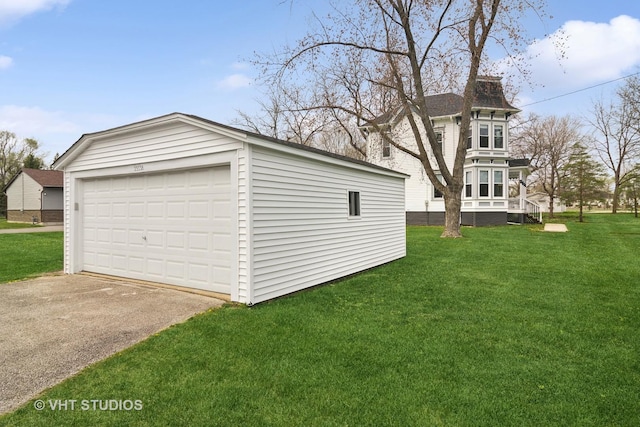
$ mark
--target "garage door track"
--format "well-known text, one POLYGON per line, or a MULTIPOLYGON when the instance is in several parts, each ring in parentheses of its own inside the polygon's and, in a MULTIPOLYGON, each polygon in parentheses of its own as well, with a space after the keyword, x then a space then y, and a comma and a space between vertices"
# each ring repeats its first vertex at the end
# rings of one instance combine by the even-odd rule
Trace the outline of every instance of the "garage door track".
POLYGON ((13 410, 47 388, 56 384, 87 366, 120 351, 173 324, 181 322, 202 311, 222 305, 223 301, 210 297, 174 290, 154 287, 113 278, 96 277, 85 275, 60 275, 42 277, 31 280, 0 285, 0 414, 13 410))

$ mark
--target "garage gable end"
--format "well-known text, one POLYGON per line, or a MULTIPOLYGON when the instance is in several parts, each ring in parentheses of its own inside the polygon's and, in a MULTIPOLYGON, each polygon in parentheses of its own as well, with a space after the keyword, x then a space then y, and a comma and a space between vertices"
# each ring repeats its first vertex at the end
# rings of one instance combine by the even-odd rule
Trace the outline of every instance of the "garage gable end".
POLYGON ((66 167, 66 171, 84 170, 113 167, 125 165, 139 165, 157 162, 224 152, 241 148, 243 143, 237 139, 221 133, 189 123, 178 120, 174 120, 149 126, 134 128, 127 131, 109 133, 96 136, 82 137, 87 140, 80 140, 80 148, 74 157, 73 162, 66 167))

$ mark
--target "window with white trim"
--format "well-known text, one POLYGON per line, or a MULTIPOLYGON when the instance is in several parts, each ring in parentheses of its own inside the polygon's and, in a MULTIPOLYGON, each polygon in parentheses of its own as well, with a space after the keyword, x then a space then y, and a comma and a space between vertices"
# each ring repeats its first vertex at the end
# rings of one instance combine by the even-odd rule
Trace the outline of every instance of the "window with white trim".
POLYGON ((479 196, 482 197, 489 197, 489 171, 487 170, 480 170, 479 173, 479 196))
POLYGON ((503 197, 504 192, 503 171, 499 170, 494 170, 493 190, 493 197, 503 197))
MULTIPOLYGON (((443 193, 441 192, 433 185, 433 198, 436 199, 442 199, 443 197, 443 193)), ((441 175, 437 175, 438 181, 442 183, 443 179, 441 175)))
POLYGON ((473 145, 473 140, 472 136, 473 134, 471 126, 468 131, 467 140, 467 149, 472 149, 473 145))
POLYGON ((444 155, 443 136, 443 130, 436 130, 435 132, 436 136, 436 140, 437 144, 439 147, 442 154, 444 155))
POLYGON ((361 215, 360 204, 360 193, 356 191, 348 191, 348 201, 349 217, 358 217, 361 215))
POLYGON ((489 148, 489 125, 487 124, 480 124, 479 129, 479 147, 482 148, 489 148))
POLYGON ((504 147, 504 141, 503 126, 501 125, 494 125, 493 132, 494 130, 494 148, 497 149, 503 149, 504 147))
POLYGON ((472 183, 473 175, 472 171, 466 171, 465 174, 465 197, 471 198, 472 196, 472 183))

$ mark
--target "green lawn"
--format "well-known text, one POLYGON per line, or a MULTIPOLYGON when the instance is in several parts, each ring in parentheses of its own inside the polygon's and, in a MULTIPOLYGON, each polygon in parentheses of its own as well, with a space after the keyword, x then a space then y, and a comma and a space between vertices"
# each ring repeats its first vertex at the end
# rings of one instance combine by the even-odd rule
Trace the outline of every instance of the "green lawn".
POLYGON ((36 411, 32 402, 0 420, 0 425, 36 426, 67 425, 119 425, 340 426, 640 426, 640 262, 640 221, 628 215, 593 214, 582 224, 567 218, 569 233, 543 233, 540 226, 513 226, 463 229, 465 239, 440 239, 441 228, 408 228, 408 256, 404 259, 325 286, 250 308, 229 306, 200 315, 88 369, 39 397, 48 405, 56 399, 93 400, 140 400, 142 410, 112 411, 86 410, 36 411))
POLYGON ((35 225, 28 223, 23 223, 7 222, 7 220, 3 218, 0 218, 0 229, 6 229, 25 228, 29 228, 38 227, 41 225, 35 225))
POLYGON ((40 233, 0 234, 0 284, 40 275, 44 273, 63 270, 63 232, 47 232, 40 233))

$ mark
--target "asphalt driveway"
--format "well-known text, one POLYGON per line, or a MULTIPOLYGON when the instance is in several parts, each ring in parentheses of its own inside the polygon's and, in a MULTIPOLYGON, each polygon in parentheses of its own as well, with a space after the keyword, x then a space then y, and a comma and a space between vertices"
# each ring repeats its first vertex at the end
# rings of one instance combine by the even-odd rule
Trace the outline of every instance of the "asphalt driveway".
POLYGON ((163 288, 159 288, 112 278, 59 274, 31 280, 0 285, 0 414, 11 411, 48 388, 75 374, 88 365, 120 351, 173 324, 181 322, 200 312, 222 305, 223 301, 205 296, 163 288))

